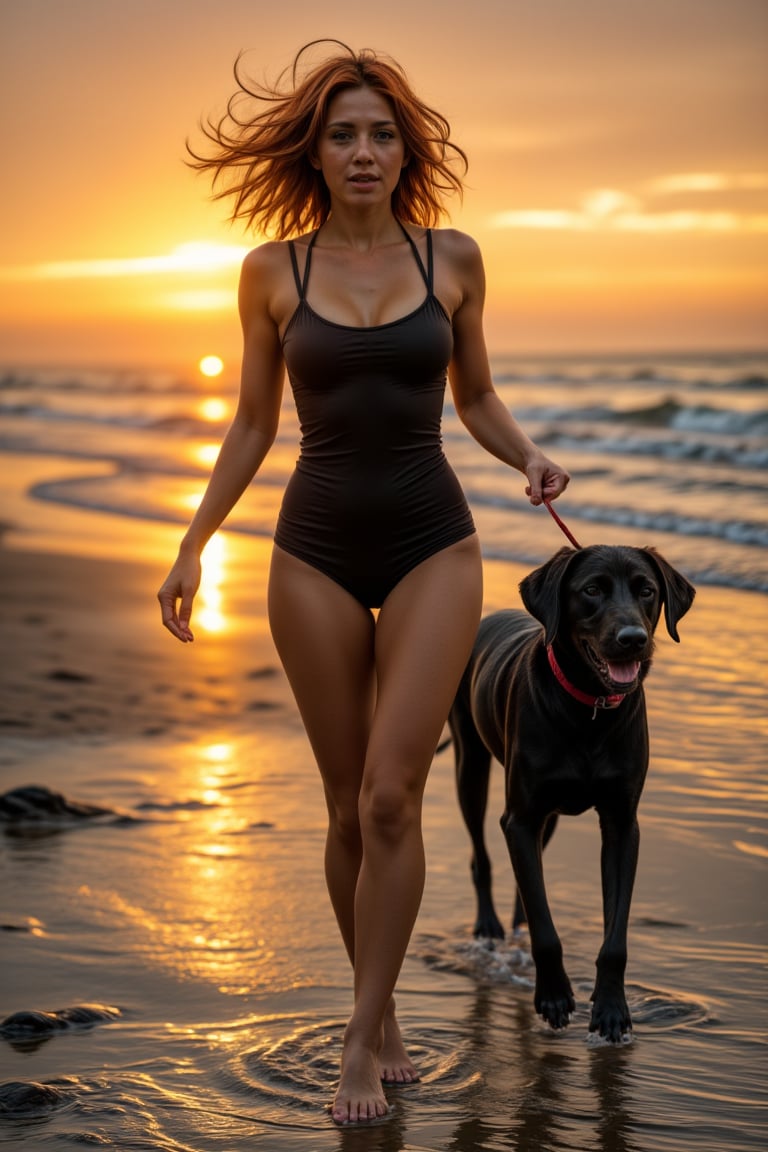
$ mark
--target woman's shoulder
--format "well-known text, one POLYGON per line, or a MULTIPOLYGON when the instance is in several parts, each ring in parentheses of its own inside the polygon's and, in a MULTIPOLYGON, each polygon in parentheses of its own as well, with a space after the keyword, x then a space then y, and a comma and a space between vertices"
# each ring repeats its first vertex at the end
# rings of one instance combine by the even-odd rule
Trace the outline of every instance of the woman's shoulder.
POLYGON ((247 275, 262 276, 275 268, 287 259, 287 253, 288 241, 266 241, 251 249, 246 255, 242 263, 243 272, 247 275))
MULTIPOLYGON (((293 241, 297 246, 306 245, 310 237, 300 236, 294 240, 267 240, 252 249, 246 254, 242 263, 239 288, 240 310, 250 315, 260 312, 268 314, 276 324, 280 325, 295 310, 297 295, 296 280, 290 256, 290 245, 293 241)), ((297 263, 301 266, 304 257, 299 255, 297 263)))
POLYGON ((432 231, 436 251, 442 256, 464 266, 474 264, 482 259, 479 246, 472 236, 453 228, 439 228, 432 231))
POLYGON ((250 250, 245 256, 242 266, 243 271, 246 276, 264 277, 274 272, 281 274, 290 266, 289 250, 291 245, 306 248, 313 235, 312 232, 287 240, 267 240, 250 250))
POLYGON ((481 250, 475 239, 468 234, 452 228, 441 228, 433 231, 433 239, 436 260, 445 267, 450 268, 452 275, 457 278, 465 293, 472 286, 484 284, 484 270, 481 250))

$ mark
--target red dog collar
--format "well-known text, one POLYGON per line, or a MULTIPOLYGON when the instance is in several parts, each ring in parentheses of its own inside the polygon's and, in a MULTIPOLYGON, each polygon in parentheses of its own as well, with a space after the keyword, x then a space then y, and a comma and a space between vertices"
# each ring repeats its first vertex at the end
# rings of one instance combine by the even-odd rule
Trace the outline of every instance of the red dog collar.
POLYGON ((550 666, 557 680, 568 694, 581 703, 593 708, 593 719, 595 718, 598 710, 612 709, 618 707, 625 698, 624 694, 605 695, 597 696, 585 693, 573 685, 567 678, 558 663, 553 650, 551 643, 547 648, 547 654, 550 666))

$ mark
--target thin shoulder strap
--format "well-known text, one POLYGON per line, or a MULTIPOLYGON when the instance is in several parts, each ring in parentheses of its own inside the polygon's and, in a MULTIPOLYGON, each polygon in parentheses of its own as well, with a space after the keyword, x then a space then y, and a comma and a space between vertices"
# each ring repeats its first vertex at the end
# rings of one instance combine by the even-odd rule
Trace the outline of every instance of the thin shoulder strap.
POLYGON ((300 277, 294 241, 289 239, 288 244, 297 291, 300 301, 303 297, 303 291, 301 279, 300 277))
POLYGON ((305 300, 309 276, 312 250, 318 235, 318 230, 313 235, 307 247, 303 277, 300 274, 294 240, 289 240, 288 243, 294 277, 299 298, 301 300, 305 300))
POLYGON ((398 221, 402 231, 412 250, 418 266, 427 288, 428 293, 431 295, 433 291, 433 255, 432 236, 431 229, 426 229, 427 255, 427 268, 425 269, 417 247, 413 239, 402 223, 398 221))

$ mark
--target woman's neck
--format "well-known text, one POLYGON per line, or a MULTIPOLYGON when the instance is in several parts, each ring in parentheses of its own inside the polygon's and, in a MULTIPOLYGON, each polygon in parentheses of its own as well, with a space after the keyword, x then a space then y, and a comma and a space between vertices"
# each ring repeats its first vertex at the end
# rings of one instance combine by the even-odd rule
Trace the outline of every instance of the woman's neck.
POLYGON ((343 210, 334 210, 319 231, 317 244, 324 247, 344 247, 362 251, 366 251, 403 242, 403 232, 401 226, 391 211, 384 213, 350 213, 343 210))

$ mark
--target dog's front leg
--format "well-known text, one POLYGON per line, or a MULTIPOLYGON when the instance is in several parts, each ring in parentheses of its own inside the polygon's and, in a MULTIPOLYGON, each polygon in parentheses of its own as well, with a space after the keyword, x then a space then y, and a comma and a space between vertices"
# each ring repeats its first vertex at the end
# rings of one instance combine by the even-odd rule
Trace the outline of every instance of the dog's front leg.
POLYGON ((639 826, 634 813, 618 820, 616 814, 599 811, 602 836, 601 866, 604 910, 604 940, 596 961, 597 976, 592 998, 593 1005, 589 1029, 613 1043, 621 1043, 622 1036, 631 1031, 631 1018, 625 996, 624 979, 627 960, 628 921, 639 852, 639 826))
POLYGON ((562 946, 554 925, 546 894, 542 858, 542 840, 546 818, 533 825, 517 818, 514 813, 505 812, 501 822, 520 894, 525 910, 531 941, 531 949, 536 969, 535 1010, 555 1029, 565 1028, 575 1007, 571 985, 563 965, 562 946))

